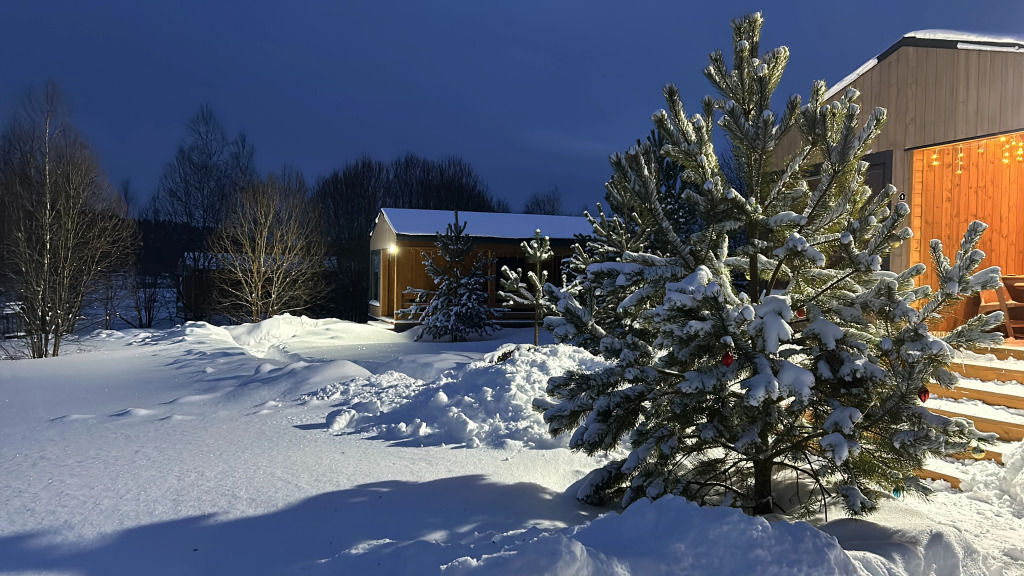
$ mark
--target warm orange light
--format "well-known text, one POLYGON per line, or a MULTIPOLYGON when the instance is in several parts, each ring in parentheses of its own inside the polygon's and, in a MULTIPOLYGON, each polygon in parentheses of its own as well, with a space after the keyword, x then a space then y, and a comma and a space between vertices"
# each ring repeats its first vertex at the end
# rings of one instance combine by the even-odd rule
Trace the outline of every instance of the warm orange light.
POLYGON ((1015 158, 1014 164, 1019 165, 1024 164, 1024 131, 965 141, 924 149, 920 152, 924 154, 924 166, 930 166, 939 171, 944 170, 947 164, 950 168, 949 172, 956 175, 973 174, 975 165, 1001 164, 1008 167, 1015 158), (987 163, 982 155, 990 147, 996 147, 1000 142, 999 148, 994 148, 998 152, 1001 148, 1001 153, 987 163), (943 162, 943 158, 949 158, 948 164, 943 162), (998 157, 999 163, 995 162, 998 157))

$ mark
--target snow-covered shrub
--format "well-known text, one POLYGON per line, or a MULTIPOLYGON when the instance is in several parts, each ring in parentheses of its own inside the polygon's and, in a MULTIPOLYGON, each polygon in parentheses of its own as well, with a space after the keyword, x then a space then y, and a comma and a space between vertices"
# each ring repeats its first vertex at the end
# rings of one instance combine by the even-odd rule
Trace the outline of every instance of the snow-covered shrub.
POLYGON ((416 301, 408 308, 398 311, 399 315, 421 319, 423 327, 416 337, 417 341, 425 335, 436 340, 449 337, 452 341, 462 341, 473 335, 486 336, 500 327, 490 318, 493 311, 487 307, 487 283, 490 278, 486 272, 492 261, 484 254, 479 254, 470 262, 470 257, 475 246, 470 236, 465 234, 466 222, 460 224, 456 210, 454 225, 450 223, 444 233, 439 232, 435 243, 438 248, 437 254, 423 253, 425 269, 435 283, 436 290, 410 288, 406 291, 416 293, 416 301))

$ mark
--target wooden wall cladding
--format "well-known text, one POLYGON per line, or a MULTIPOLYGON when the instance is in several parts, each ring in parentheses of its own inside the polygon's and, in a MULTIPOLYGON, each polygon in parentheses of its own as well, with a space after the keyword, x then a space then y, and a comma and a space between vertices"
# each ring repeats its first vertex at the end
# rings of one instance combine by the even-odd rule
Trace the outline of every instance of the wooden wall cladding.
MULTIPOLYGON (((1024 274, 1024 216, 1021 202, 1024 198, 1024 131, 1000 136, 917 150, 913 152, 912 169, 912 210, 915 236, 910 242, 910 262, 930 263, 929 241, 935 237, 942 242, 947 256, 952 260, 968 224, 974 220, 980 220, 990 225, 978 247, 987 254, 983 266, 999 265, 1005 274, 1024 274)), ((937 287, 937 280, 930 270, 926 281, 937 287)))

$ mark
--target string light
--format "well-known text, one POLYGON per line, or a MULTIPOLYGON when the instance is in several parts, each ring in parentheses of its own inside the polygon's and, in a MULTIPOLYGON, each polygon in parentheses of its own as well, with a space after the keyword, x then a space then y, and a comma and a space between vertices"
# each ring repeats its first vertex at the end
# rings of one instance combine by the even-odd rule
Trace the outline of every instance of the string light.
POLYGON ((984 171, 989 167, 993 167, 997 157, 1001 165, 1009 165, 1014 158, 1017 165, 1024 164, 1024 131, 1000 136, 995 136, 939 146, 930 149, 930 154, 923 150, 925 162, 934 167, 939 167, 945 164, 943 157, 948 158, 948 164, 951 168, 950 172, 962 176, 966 170, 968 174, 973 174, 978 170, 984 171), (996 152, 1001 148, 1001 154, 997 154, 987 162, 979 155, 976 160, 969 161, 975 154, 983 154, 992 147, 996 152))

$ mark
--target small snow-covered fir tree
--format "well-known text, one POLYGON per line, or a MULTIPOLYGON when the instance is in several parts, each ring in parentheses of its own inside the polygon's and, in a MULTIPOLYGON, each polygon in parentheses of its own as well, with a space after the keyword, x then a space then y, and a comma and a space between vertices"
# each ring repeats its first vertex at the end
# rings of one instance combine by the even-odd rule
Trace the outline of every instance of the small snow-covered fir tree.
POLYGON ((904 203, 894 203, 895 189, 871 190, 864 184, 867 164, 861 161, 885 121, 885 110, 875 108, 862 123, 857 91, 849 88, 834 102, 826 103, 824 82, 815 82, 806 105, 795 95, 778 116, 769 105, 789 56, 785 47, 760 54, 761 15, 756 14, 734 21, 733 67, 716 51, 704 73, 719 96, 704 98, 702 113, 687 116, 675 86, 663 89, 668 108, 653 115, 656 132, 644 143, 612 158, 613 174, 605 189, 616 217, 593 219, 595 238, 573 256, 574 279, 563 289, 547 288, 562 317, 545 322, 558 340, 582 345, 615 361, 608 369, 551 379, 548 400, 535 401, 553 434, 571 433, 570 447, 592 454, 628 446, 628 455, 590 473, 578 496, 585 501, 598 502, 617 496, 624 504, 674 493, 704 504, 730 505, 761 515, 776 510, 774 476, 784 471, 814 488, 803 504, 809 512, 831 497, 839 498, 853 515, 868 512, 888 493, 919 489, 912 476, 928 456, 961 451, 995 436, 980 433, 966 420, 933 414, 920 404, 917 394, 932 381, 950 388, 957 379, 947 368, 955 346, 993 345, 1002 337, 988 332, 1002 320, 1000 312, 976 317, 940 339, 927 326, 958 299, 999 285, 999 267, 977 271, 984 254, 975 248, 986 225, 970 224, 952 264, 936 240, 931 246, 940 289, 913 285, 926 268, 921 263, 899 273, 881 270, 882 258, 912 234, 903 224, 910 210, 904 203), (716 120, 731 144, 743 196, 727 184, 711 137, 716 120), (796 130, 803 144, 781 170, 773 170, 774 151, 782 136, 796 130), (738 250, 731 241, 742 234, 746 241, 738 250))
POLYGON ((513 271, 506 266, 502 268, 503 275, 501 296, 506 299, 505 306, 521 305, 533 308, 534 314, 534 346, 539 345, 539 326, 545 314, 554 310, 553 305, 545 298, 544 287, 547 282, 548 272, 543 269, 543 264, 554 256, 548 236, 542 237, 539 228, 533 240, 522 242, 521 247, 525 254, 527 264, 532 265, 533 269, 527 271, 525 277, 522 269, 513 271))
POLYGON ((491 277, 486 273, 493 261, 483 254, 479 254, 470 261, 475 245, 471 237, 465 233, 467 222, 460 223, 457 210, 454 224, 449 223, 444 233, 438 232, 435 243, 438 248, 437 254, 422 252, 427 273, 435 283, 435 290, 409 288, 405 291, 416 294, 416 299, 410 307, 399 311, 400 315, 421 319, 423 327, 417 336, 417 341, 425 335, 437 340, 449 337, 452 341, 463 341, 472 335, 488 335, 499 328, 491 318, 492 311, 487 306, 488 296, 486 286, 491 277))

